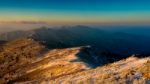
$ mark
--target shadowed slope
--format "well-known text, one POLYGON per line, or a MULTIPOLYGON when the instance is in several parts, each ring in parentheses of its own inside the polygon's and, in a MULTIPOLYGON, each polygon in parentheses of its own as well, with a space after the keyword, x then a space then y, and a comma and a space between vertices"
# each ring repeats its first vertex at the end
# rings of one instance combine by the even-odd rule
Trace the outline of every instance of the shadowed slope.
POLYGON ((149 54, 150 56, 150 45, 146 44, 149 43, 150 43, 150 38, 148 37, 141 36, 130 34, 125 33, 121 32, 114 33, 101 30, 97 28, 93 28, 79 25, 80 26, 67 26, 56 28, 48 28, 44 27, 37 29, 29 31, 26 31, 6 33, 4 35, 0 36, 1 37, 8 39, 12 37, 12 38, 16 39, 22 37, 26 37, 31 38, 39 42, 44 45, 50 49, 59 49, 77 47, 84 46, 88 46, 90 47, 81 48, 79 54, 78 52, 77 56, 90 66, 93 67, 97 67, 97 66, 112 62, 125 58, 133 54, 139 55, 143 56, 144 54, 148 56, 149 54), (18 35, 19 33, 20 35, 20 36, 18 35))
POLYGON ((79 48, 57 49, 52 50, 48 51, 45 47, 31 39, 21 39, 17 40, 8 42, 1 46, 0 57, 0 82, 1 84, 6 83, 13 83, 17 81, 27 81, 36 80, 49 77, 54 78, 69 74, 75 73, 81 71, 82 71, 88 68, 83 62, 70 62, 73 60, 78 60, 77 56, 75 54, 79 52, 79 48))
POLYGON ((150 38, 142 36, 129 34, 125 33, 114 33, 101 30, 97 28, 93 28, 85 26, 80 26, 68 26, 56 28, 48 28, 44 27, 37 29, 29 31, 21 31, 11 32, 3 34, 0 35, 0 39, 11 40, 11 39, 15 39, 23 37, 26 37, 31 38, 37 41, 39 41, 46 46, 51 49, 66 48, 76 47, 81 46, 90 46, 96 50, 105 50, 110 51, 113 53, 120 54, 126 56, 128 56, 134 54, 142 54, 144 53, 149 54, 150 52, 150 45, 145 44, 148 43, 150 43, 150 38))
MULTIPOLYGON (((143 64, 146 63, 148 58, 141 58, 141 59, 133 57, 126 59, 128 60, 123 60, 122 59, 121 55, 114 54, 107 51, 96 54, 97 51, 93 50, 96 48, 92 48, 89 46, 72 48, 56 49, 49 50, 37 42, 31 39, 21 39, 17 40, 8 42, 1 46, 0 57, 0 83, 39 83, 47 81, 48 82, 53 84, 57 84, 62 79, 62 83, 66 84, 70 81, 74 82, 78 84, 78 82, 82 82, 85 83, 89 81, 94 80, 98 83, 114 81, 114 82, 118 80, 114 80, 115 76, 115 71, 118 69, 118 71, 121 70, 122 73, 124 70, 128 70, 130 75, 132 68, 133 64, 136 70, 142 69, 138 67, 145 65, 143 64), (108 81, 104 80, 106 76, 107 78, 109 74, 113 80, 108 81), (116 65, 115 63, 108 65, 110 66, 102 66, 111 62, 116 62, 116 65), (101 68, 91 69, 94 67, 101 66, 103 67, 101 68), (102 80, 98 79, 97 80, 97 75, 99 78, 99 76, 103 78, 102 80), (106 72, 110 70, 114 70, 112 72, 108 73, 106 72), (107 70, 103 72, 105 74, 101 74, 103 70, 107 70), (117 62, 118 59, 123 61, 121 61, 117 62), (120 68, 116 68, 116 66, 120 67, 120 68), (133 63, 131 66, 129 64, 133 63), (82 74, 87 74, 83 76, 82 74), (87 70, 90 69, 92 70, 87 70), (69 81, 68 80, 69 77, 69 81)), ((122 82, 121 80, 129 80, 127 79, 126 78, 126 71, 125 74, 120 80, 120 82, 122 82)), ((144 72, 145 75, 141 75, 143 76, 149 77, 149 75, 148 75, 144 72)), ((143 81, 147 81, 147 79, 144 79, 143 81)), ((119 72, 118 73, 119 74, 124 74, 119 72)))
POLYGON ((123 60, 110 64, 100 67, 98 67, 98 68, 85 71, 72 74, 56 78, 55 79, 47 78, 39 80, 24 82, 19 83, 19 84, 23 83, 24 84, 43 83, 58 84, 58 83, 67 84, 73 83, 74 84, 112 84, 116 83, 127 84, 133 83, 131 84, 149 84, 150 82, 150 66, 149 68, 150 62, 149 63, 150 58, 149 57, 140 59, 135 57, 130 57, 128 58, 123 60))

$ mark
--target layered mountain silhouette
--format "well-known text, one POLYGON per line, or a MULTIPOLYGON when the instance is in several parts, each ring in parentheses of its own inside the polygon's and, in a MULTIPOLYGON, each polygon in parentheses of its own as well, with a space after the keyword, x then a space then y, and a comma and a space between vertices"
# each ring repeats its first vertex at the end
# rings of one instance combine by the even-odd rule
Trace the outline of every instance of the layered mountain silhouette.
POLYGON ((38 29, 27 31, 16 31, 4 33, 0 34, 0 84, 7 83, 26 83, 24 84, 30 83, 43 83, 43 82, 47 83, 56 84, 60 83, 64 84, 72 82, 72 83, 79 84, 80 82, 92 84, 97 83, 97 84, 102 83, 114 83, 118 82, 123 83, 139 82, 148 84, 150 76, 148 65, 149 67, 150 45, 147 44, 150 43, 150 38, 145 36, 136 35, 120 32, 110 32, 102 30, 98 28, 84 26, 78 25, 80 26, 68 26, 53 28, 42 27, 38 29))
POLYGON ((83 26, 79 25, 80 26, 67 26, 56 28, 49 28, 43 27, 35 30, 27 31, 17 31, 0 34, 0 40, 4 40, 9 41, 7 40, 12 40, 20 38, 31 38, 37 41, 39 41, 45 45, 49 48, 53 49, 58 48, 65 48, 81 46, 91 46, 92 49, 97 50, 101 50, 113 51, 113 53, 121 54, 125 56, 127 55, 136 54, 140 54, 144 53, 149 54, 150 46, 150 45, 147 45, 147 43, 150 43, 150 38, 145 36, 146 37, 142 36, 134 35, 121 32, 117 32, 115 33, 102 30, 101 30, 97 28, 92 28, 87 26, 83 26))

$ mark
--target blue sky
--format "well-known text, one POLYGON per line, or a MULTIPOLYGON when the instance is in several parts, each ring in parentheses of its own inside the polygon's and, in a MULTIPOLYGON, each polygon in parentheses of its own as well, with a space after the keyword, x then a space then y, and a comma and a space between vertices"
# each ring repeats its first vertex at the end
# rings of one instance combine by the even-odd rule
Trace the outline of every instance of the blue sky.
POLYGON ((1 4, 0 2, 0 7, 3 8, 12 8, 23 9, 21 8, 26 9, 42 9, 40 10, 44 9, 59 10, 66 10, 71 11, 75 10, 82 11, 80 10, 95 11, 93 10, 100 11, 119 11, 136 10, 150 10, 150 5, 149 7, 150 1, 148 0, 0 0, 1 4))
POLYGON ((150 1, 148 0, 0 0, 0 21, 42 21, 52 23, 72 23, 77 24, 81 23, 90 24, 109 23, 117 24, 120 23, 145 23, 149 24, 150 20, 150 1))

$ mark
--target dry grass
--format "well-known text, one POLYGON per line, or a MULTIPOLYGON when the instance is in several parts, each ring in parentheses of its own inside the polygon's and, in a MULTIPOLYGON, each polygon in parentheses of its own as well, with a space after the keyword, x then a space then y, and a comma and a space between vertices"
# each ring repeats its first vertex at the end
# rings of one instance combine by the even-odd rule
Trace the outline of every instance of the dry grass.
POLYGON ((66 75, 68 75, 79 72, 86 68, 86 67, 83 63, 79 62, 72 63, 71 60, 77 59, 76 54, 79 50, 79 48, 75 48, 57 49, 51 50, 47 52, 44 55, 45 50, 44 46, 40 45, 39 43, 34 41, 30 39, 19 39, 21 40, 17 40, 9 42, 2 46, 2 50, 0 53, 0 57, 1 62, 0 63, 0 67, 2 67, 0 73, 1 78, 0 79, 0 84, 6 83, 10 83, 27 81, 38 80, 42 80, 45 78, 56 79, 54 78, 60 77, 66 75))
POLYGON ((143 75, 143 77, 150 80, 150 60, 149 60, 145 63, 146 64, 139 69, 139 70, 143 75))
POLYGON ((1 46, 0 51, 0 84, 7 83, 27 83, 40 84, 38 83, 60 84, 58 83, 65 84, 130 84, 128 83, 137 84, 145 84, 149 82, 150 80, 150 63, 150 59, 149 57, 145 58, 142 58, 130 57, 126 59, 121 60, 117 62, 98 67, 95 69, 85 70, 88 68, 84 63, 79 61, 77 62, 72 62, 72 60, 76 60, 78 59, 76 55, 79 52, 80 48, 76 48, 56 49, 45 52, 45 47, 34 41, 30 39, 19 39, 21 40, 17 40, 9 42, 1 46))
POLYGON ((8 81, 13 79, 14 78, 15 78, 14 74, 16 74, 18 69, 19 69, 24 66, 30 63, 34 60, 41 54, 42 54, 45 49, 43 45, 42 47, 38 42, 35 42, 31 39, 21 39, 13 41, 12 41, 5 44, 1 46, 0 57, 0 83, 4 83, 5 82, 7 83, 8 81))
POLYGON ((149 73, 150 69, 149 71, 150 68, 148 64, 147 60, 150 59, 149 57, 147 58, 143 58, 139 59, 134 57, 130 57, 130 58, 114 63, 100 67, 99 67, 95 69, 85 71, 76 73, 74 74, 67 75, 60 77, 57 78, 53 80, 48 78, 44 80, 36 81, 31 81, 26 83, 41 83, 47 80, 46 82, 52 84, 59 84, 61 82, 63 84, 72 84, 70 83, 77 84, 127 84, 131 83, 136 84, 144 84, 148 82, 149 80, 149 76, 145 75, 145 74, 149 73))

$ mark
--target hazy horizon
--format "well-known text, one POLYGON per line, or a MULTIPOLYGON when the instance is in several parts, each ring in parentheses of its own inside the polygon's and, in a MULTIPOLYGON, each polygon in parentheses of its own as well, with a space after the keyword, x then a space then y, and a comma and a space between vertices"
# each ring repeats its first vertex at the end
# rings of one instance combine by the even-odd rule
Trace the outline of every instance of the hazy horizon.
POLYGON ((116 25, 124 24, 128 25, 149 25, 150 23, 150 19, 147 17, 150 17, 150 7, 149 5, 150 1, 144 0, 125 0, 127 1, 121 0, 73 0, 25 0, 12 0, 14 1, 8 0, 2 0, 0 4, 0 23, 12 23, 41 24, 62 25, 75 25, 79 24, 94 25, 104 24, 107 25, 111 24, 116 25))
MULTIPOLYGON (((120 32, 132 34, 145 36, 149 36, 150 38, 150 32, 149 34, 150 28, 150 26, 148 25, 81 25, 83 26, 87 26, 92 28, 96 28, 107 31, 116 32, 120 32)), ((51 28, 60 28, 66 26, 66 27, 69 26, 67 27, 72 26, 78 26, 76 25, 56 25, 40 24, 8 24, 10 25, 6 24, 0 24, 0 34, 7 32, 20 31, 25 31, 37 29, 44 27, 51 28)))
POLYGON ((137 27, 141 27, 139 28, 146 27, 144 26, 149 27, 150 25, 150 18, 149 20, 150 14, 150 7, 149 5, 150 1, 144 0, 125 0, 127 1, 121 0, 71 0, 23 0, 2 0, 0 4, 0 32, 6 32, 18 30, 27 30, 39 28, 43 26, 50 27, 54 27, 78 25, 82 25, 101 28, 107 30, 121 30, 121 31, 127 28, 135 29, 137 27))

